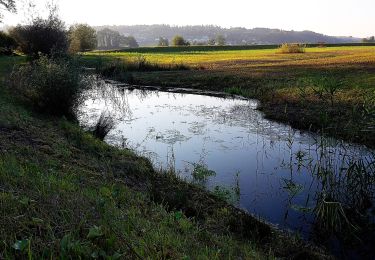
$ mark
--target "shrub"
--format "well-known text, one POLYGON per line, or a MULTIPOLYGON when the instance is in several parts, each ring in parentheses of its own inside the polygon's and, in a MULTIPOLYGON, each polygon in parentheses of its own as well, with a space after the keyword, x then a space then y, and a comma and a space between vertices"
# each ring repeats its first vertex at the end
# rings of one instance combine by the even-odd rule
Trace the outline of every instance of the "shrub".
POLYGON ((191 44, 187 41, 185 41, 185 40, 182 36, 178 35, 176 35, 172 40, 172 44, 175 46, 188 46, 191 44))
POLYGON ((307 47, 303 44, 295 43, 285 43, 281 45, 278 50, 279 53, 304 53, 305 51, 305 47, 307 47))
POLYGON ((168 39, 163 37, 159 37, 158 42, 158 46, 161 47, 168 47, 169 45, 169 41, 168 39))
POLYGON ((51 14, 47 19, 37 18, 33 20, 31 24, 27 25, 19 25, 14 28, 10 30, 10 34, 16 41, 19 46, 20 51, 26 54, 34 57, 38 57, 40 53, 47 55, 53 54, 57 52, 62 53, 66 53, 68 46, 68 39, 64 24, 59 18, 51 14))
POLYGON ((82 76, 78 65, 76 61, 69 59, 53 59, 42 55, 39 59, 29 64, 15 68, 10 77, 10 87, 12 91, 24 101, 38 111, 49 114, 59 116, 65 116, 70 119, 75 119, 75 111, 81 100, 81 94, 88 82, 88 80, 82 76))
POLYGON ((17 44, 15 40, 9 35, 5 33, 0 31, 0 55, 4 55, 2 54, 8 55, 12 54, 14 49, 17 47, 17 44))

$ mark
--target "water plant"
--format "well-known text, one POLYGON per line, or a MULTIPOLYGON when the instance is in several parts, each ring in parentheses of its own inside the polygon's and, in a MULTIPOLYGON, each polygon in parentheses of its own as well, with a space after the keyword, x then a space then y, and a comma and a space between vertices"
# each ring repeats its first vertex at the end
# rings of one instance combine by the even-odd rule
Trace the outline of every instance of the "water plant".
POLYGON ((342 88, 343 84, 342 80, 332 75, 325 75, 321 77, 313 78, 311 81, 311 87, 315 95, 322 100, 326 100, 327 99, 329 100, 332 107, 334 106, 334 100, 335 96, 340 89, 342 88))
POLYGON ((207 168, 207 166, 201 163, 194 163, 193 165, 193 169, 192 174, 194 181, 196 181, 199 183, 201 183, 206 181, 208 177, 215 176, 216 174, 216 172, 207 168))

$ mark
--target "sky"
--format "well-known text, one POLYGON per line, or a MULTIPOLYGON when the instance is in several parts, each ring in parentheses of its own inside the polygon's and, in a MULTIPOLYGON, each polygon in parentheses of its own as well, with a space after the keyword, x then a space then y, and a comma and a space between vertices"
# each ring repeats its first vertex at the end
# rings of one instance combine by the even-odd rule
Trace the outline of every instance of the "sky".
MULTIPOLYGON (((232 0, 228 1, 212 0, 187 0, 183 1, 171 0, 103 0, 55 0, 59 7, 60 17, 69 25, 75 23, 87 23, 91 25, 123 25, 146 24, 195 25, 217 25, 228 28, 233 27, 241 27, 250 28, 261 27, 300 31, 309 30, 333 36, 343 36, 366 37, 375 35, 375 0, 315 0, 311 1, 291 0, 232 0)), ((33 10, 23 8, 31 0, 18 0, 18 14, 5 14, 3 22, 7 25, 12 25, 26 22, 25 16, 38 12, 43 13, 47 0, 32 0, 37 7, 33 10)))

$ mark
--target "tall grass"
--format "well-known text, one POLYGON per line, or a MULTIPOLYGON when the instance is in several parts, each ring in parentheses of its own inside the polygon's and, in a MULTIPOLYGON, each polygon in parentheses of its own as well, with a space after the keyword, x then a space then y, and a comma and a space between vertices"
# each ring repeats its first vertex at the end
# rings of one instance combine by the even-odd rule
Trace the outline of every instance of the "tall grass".
POLYGON ((104 111, 100 116, 92 131, 92 132, 94 136, 95 137, 101 140, 105 140, 104 139, 113 128, 114 128, 115 124, 113 119, 110 115, 106 115, 106 114, 104 111))
POLYGON ((134 79, 131 72, 140 72, 163 71, 169 71, 188 70, 191 68, 186 65, 181 63, 165 64, 153 63, 147 60, 145 56, 139 55, 132 59, 127 60, 119 59, 119 58, 108 61, 104 61, 99 58, 96 62, 96 72, 101 75, 105 77, 113 78, 113 79, 129 83, 133 83, 134 79))

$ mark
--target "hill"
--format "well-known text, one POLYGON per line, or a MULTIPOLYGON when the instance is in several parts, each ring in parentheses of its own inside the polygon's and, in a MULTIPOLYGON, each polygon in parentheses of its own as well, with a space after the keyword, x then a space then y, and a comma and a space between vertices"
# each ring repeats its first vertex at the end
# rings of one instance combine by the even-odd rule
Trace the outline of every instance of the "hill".
POLYGON ((170 40, 176 35, 181 35, 190 42, 201 43, 207 42, 209 39, 213 39, 218 35, 223 35, 226 39, 228 45, 262 44, 279 44, 287 42, 293 42, 316 43, 320 42, 331 43, 347 43, 360 42, 362 39, 351 37, 338 37, 330 36, 310 31, 289 31, 277 29, 261 28, 257 28, 249 29, 241 27, 231 28, 224 28, 212 25, 179 26, 161 25, 118 25, 114 26, 97 26, 96 29, 99 30, 106 28, 117 31, 121 34, 127 36, 131 35, 135 37, 140 46, 156 46, 159 37, 164 37, 170 40))

